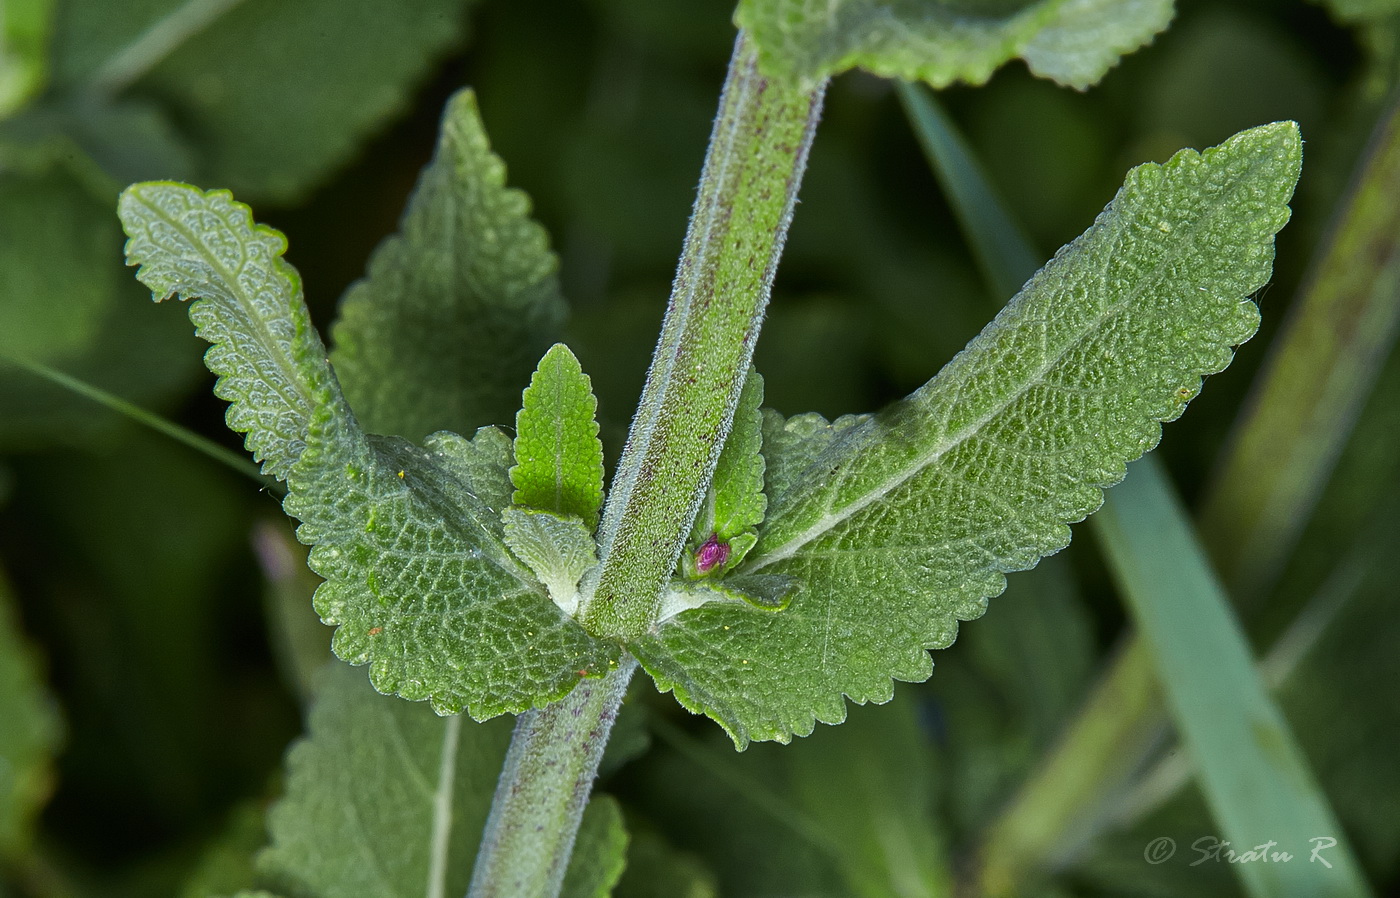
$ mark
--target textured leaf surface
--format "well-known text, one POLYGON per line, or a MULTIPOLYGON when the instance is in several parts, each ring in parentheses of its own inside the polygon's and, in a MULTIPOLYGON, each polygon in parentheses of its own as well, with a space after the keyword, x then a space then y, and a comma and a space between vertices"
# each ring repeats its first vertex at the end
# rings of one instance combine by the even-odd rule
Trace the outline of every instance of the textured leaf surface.
POLYGON ((478 719, 525 710, 563 696, 577 683, 580 670, 606 670, 619 653, 616 644, 595 640, 561 611, 503 543, 500 505, 491 505, 483 498, 506 493, 509 442, 499 431, 487 427, 472 442, 451 433, 434 434, 421 449, 399 438, 364 437, 341 418, 327 412, 314 421, 304 459, 293 474, 286 510, 304 522, 297 536, 313 547, 308 564, 326 580, 315 595, 315 608, 326 623, 339 626, 332 643, 338 657, 355 664, 370 663, 370 677, 378 689, 412 699, 429 699, 439 714, 466 711, 478 719))
POLYGON ((1125 463, 1157 444, 1161 422, 1176 418, 1199 389, 1202 375, 1221 371, 1258 326, 1258 309, 1245 297, 1265 283, 1271 270, 1274 234, 1284 225, 1302 154, 1296 125, 1281 123, 1247 131, 1205 154, 1185 150, 1165 164, 1134 168, 1120 193, 1090 229, 1056 256, 967 348, 924 388, 872 419, 844 419, 828 427, 809 415, 788 423, 770 414, 765 442, 773 475, 768 516, 758 544, 739 571, 794 575, 803 584, 787 609, 776 615, 718 603, 683 613, 634 644, 634 652, 663 689, 673 689, 681 702, 722 722, 740 747, 753 738, 783 740, 845 717, 842 693, 859 702, 888 700, 894 679, 923 680, 932 670, 927 650, 951 644, 959 621, 975 618, 1005 585, 1005 572, 1024 569, 1070 542, 1068 525, 1099 507, 1103 489, 1122 479, 1125 463))
POLYGON ((579 600, 577 587, 584 573, 597 563, 596 546, 589 527, 578 519, 530 509, 511 507, 503 510, 504 538, 514 555, 524 563, 547 589, 554 602, 567 614, 575 614, 579 600))
POLYGON ((603 460, 596 419, 597 402, 588 379, 570 349, 558 343, 545 354, 523 395, 523 406, 516 418, 515 463, 509 475, 516 488, 513 499, 515 504, 579 518, 591 528, 596 525, 603 498, 603 460))
POLYGON ((159 300, 175 296, 195 300, 188 311, 199 336, 213 344, 204 357, 207 367, 219 377, 214 392, 231 403, 226 418, 231 429, 247 434, 245 443, 267 473, 284 480, 303 449, 307 423, 320 396, 335 390, 323 343, 311 323, 297 272, 282 257, 287 242, 281 233, 253 222, 249 208, 235 201, 227 191, 206 191, 174 182, 150 182, 130 186, 120 197, 119 214, 129 238, 126 247, 127 264, 138 266, 137 276, 159 300))
POLYGON ((386 898, 465 894, 476 850, 510 735, 507 721, 477 724, 461 717, 440 718, 426 707, 374 694, 358 672, 336 662, 325 669, 310 716, 308 737, 293 747, 286 758, 286 793, 267 816, 271 845, 258 856, 259 885, 288 894, 335 898, 386 898))
POLYGON ((585 809, 570 861, 560 893, 561 898, 609 898, 626 865, 629 839, 624 823, 621 808, 616 799, 606 795, 594 795, 585 809))
POLYGON ((464 432, 481 425, 508 423, 518 407, 519 390, 555 332, 564 310, 555 274, 557 262, 542 228, 529 218, 529 200, 521 191, 505 188, 505 166, 490 150, 471 92, 462 90, 447 103, 435 159, 422 173, 397 234, 382 243, 370 260, 366 277, 347 290, 333 334, 333 361, 347 396, 367 430, 418 439, 441 428, 464 432))
POLYGON ((56 706, 44 687, 41 670, 34 653, 22 638, 8 582, 0 576, 0 719, 5 723, 0 729, 0 858, 22 856, 29 846, 34 819, 51 793, 54 783, 53 759, 60 740, 62 726, 56 706))
POLYGON ((1036 74, 1082 90, 1096 82, 1123 56, 1148 42, 1172 19, 1172 0, 1036 0, 1008 3, 942 0, 742 0, 736 15, 740 26, 753 33, 766 71, 816 80, 858 67, 885 77, 925 81, 938 88, 957 81, 981 84, 1001 65, 1019 55, 1036 74))
POLYGON ((412 699, 430 699, 441 714, 467 709, 477 719, 520 710, 560 697, 576 683, 579 669, 606 669, 618 647, 595 641, 555 606, 535 579, 511 557, 503 542, 500 513, 508 503, 509 441, 495 429, 483 429, 474 442, 449 433, 434 434, 422 449, 400 438, 368 437, 346 407, 304 305, 296 272, 280 256, 286 242, 278 232, 253 224, 248 209, 221 191, 206 193, 181 184, 137 184, 122 194, 122 218, 130 236, 128 258, 155 293, 201 298, 189 308, 200 335, 214 343, 205 360, 221 377, 215 392, 231 401, 229 426, 248 431, 248 445, 292 488, 284 508, 303 522, 297 537, 313 547, 308 564, 327 581, 316 592, 315 605, 325 622, 339 627, 332 643, 338 656, 354 664, 369 663, 376 688, 412 699))

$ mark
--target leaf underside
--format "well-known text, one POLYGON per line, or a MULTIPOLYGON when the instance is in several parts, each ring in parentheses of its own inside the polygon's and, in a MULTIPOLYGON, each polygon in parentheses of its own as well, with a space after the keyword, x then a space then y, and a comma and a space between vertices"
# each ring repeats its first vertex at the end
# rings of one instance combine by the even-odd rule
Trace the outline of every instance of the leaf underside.
POLYGON ((421 448, 401 439, 366 435, 346 404, 302 301, 298 275, 281 257, 286 240, 274 230, 254 224, 247 208, 225 193, 168 183, 138 184, 124 192, 120 211, 129 235, 128 261, 157 296, 204 297, 189 309, 200 335, 214 343, 205 360, 220 378, 215 392, 231 401, 229 426, 248 433, 248 446, 291 488, 284 508, 303 522, 297 536, 312 547, 309 564, 324 579, 314 601, 325 622, 338 627, 333 646, 343 660, 370 665, 371 680, 382 691, 430 701, 440 714, 466 710, 478 719, 537 706, 566 695, 584 672, 602 676, 620 654, 616 644, 595 640, 554 605, 539 582, 514 560, 502 542, 500 511, 510 503, 510 440, 497 430, 484 428, 473 441, 450 433, 434 434, 421 448))
POLYGON ((1258 327, 1258 308, 1247 298, 1271 273, 1274 234, 1283 226, 1302 157, 1296 125, 1282 122, 1248 131, 1205 153, 1183 150, 1164 165, 1140 165, 1088 232, 1061 251, 939 375, 899 404, 875 416, 826 422, 813 414, 787 420, 768 412, 764 437, 771 499, 759 543, 736 572, 794 576, 800 585, 786 610, 775 614, 732 604, 713 604, 682 613, 630 646, 645 668, 689 709, 718 719, 740 748, 752 739, 784 741, 845 717, 843 695, 860 702, 889 700, 894 680, 920 681, 932 672, 928 650, 951 644, 959 621, 974 619, 1005 587, 1005 573, 1024 569, 1069 544, 1069 527, 1100 507, 1103 489, 1123 479, 1125 464, 1157 444, 1161 422, 1175 419, 1199 390, 1202 376, 1220 371, 1258 327))
POLYGON ((938 88, 957 81, 981 85, 1000 65, 1020 56, 1035 74, 1081 90, 1097 82, 1124 55, 1144 45, 1167 26, 1173 14, 1173 0, 1035 0, 1018 3, 988 3, 971 0, 742 0, 735 17, 758 44, 762 67, 771 74, 800 77, 812 83, 855 67, 885 77, 924 81, 938 88))

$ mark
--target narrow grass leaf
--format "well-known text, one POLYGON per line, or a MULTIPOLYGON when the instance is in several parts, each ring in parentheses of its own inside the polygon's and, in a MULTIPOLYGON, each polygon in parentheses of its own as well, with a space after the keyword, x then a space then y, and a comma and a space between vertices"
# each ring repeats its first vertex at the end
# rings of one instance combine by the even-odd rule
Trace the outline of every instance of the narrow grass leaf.
POLYGON ((384 241, 371 257, 366 276, 346 291, 333 335, 332 359, 348 399, 367 430, 418 440, 439 429, 467 432, 480 425, 508 423, 518 406, 518 391, 555 334, 565 308, 556 277, 558 264, 543 229, 530 218, 530 201, 521 191, 505 187, 505 165, 491 150, 471 91, 455 93, 446 106, 435 156, 421 174, 397 233, 384 241))
POLYGON ((1140 165, 1089 231, 1059 253, 966 349, 925 386, 887 411, 858 423, 842 422, 839 437, 808 417, 798 426, 816 446, 786 441, 807 465, 771 464, 788 489, 772 491, 760 542, 737 572, 788 575, 802 584, 786 610, 773 615, 719 602, 684 612, 631 646, 662 689, 672 689, 683 705, 721 721, 740 748, 753 738, 784 740, 845 717, 843 694, 858 702, 889 700, 893 679, 921 681, 932 671, 928 650, 951 644, 959 621, 976 618, 1005 586, 1005 572, 1025 569, 1069 543, 1068 525, 1098 508, 1104 489, 1122 478, 1125 463, 1157 444, 1161 422, 1175 419, 1199 390, 1202 376, 1222 370, 1258 326, 1258 309, 1246 298, 1270 276, 1274 234, 1285 224, 1302 147, 1295 124, 1280 123, 1247 131, 1204 153, 1183 150, 1164 165, 1140 165))
POLYGON ((1361 898, 1370 894, 1339 825, 1282 716, 1259 677, 1246 640, 1179 504, 1159 470, 1156 476, 1138 476, 1156 463, 1148 458, 1109 499, 1094 523, 1118 583, 1154 660, 1169 707, 1196 764, 1197 778, 1224 838, 1238 854, 1253 850, 1289 852, 1294 859, 1286 863, 1238 863, 1234 869, 1248 893, 1256 898, 1361 898), (1311 862, 1314 850, 1329 863, 1311 862))

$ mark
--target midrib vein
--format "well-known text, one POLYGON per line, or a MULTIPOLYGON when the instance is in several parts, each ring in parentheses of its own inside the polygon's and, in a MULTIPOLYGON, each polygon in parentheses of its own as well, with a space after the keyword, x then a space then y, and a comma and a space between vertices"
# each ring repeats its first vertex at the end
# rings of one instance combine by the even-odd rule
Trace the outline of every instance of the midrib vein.
MULTIPOLYGON (((801 548, 880 500, 969 439, 976 437, 983 427, 996 418, 1032 388, 1044 382, 1046 375, 1060 363, 1066 355, 1102 328, 1105 322, 1126 306, 1159 287, 1166 279, 1160 275, 1136 290, 1130 291, 1115 303, 1107 303, 1102 312, 1090 319, 1077 336, 1067 341, 1020 385, 959 431, 932 446, 871 491, 837 510, 830 510, 812 525, 784 544, 759 558, 747 569, 754 572, 796 554, 801 548)), ((1197 245, 1193 235, 1224 210, 1225 203, 1221 201, 1197 219, 1182 241, 1157 264, 1156 272, 1173 271, 1175 260, 1188 248, 1197 245)), ((1111 238, 1129 230, 1132 223, 1147 218, 1141 212, 1115 226, 1111 238)), ((1209 164, 1203 156, 1197 164, 1209 164)), ((1247 173, 1240 176, 1240 181, 1248 177, 1247 173)), ((1052 320, 1042 316, 1036 320, 1052 320)))

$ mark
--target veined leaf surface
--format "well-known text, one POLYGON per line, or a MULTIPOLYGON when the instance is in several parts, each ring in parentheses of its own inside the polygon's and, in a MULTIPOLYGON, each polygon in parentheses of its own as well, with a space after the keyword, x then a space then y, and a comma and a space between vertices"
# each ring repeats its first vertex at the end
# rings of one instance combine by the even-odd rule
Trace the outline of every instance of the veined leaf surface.
POLYGON ((520 389, 553 336, 565 310, 555 274, 558 264, 543 229, 529 217, 530 201, 523 192, 505 186, 505 165, 491 150, 471 91, 460 91, 447 103, 435 159, 423 170, 397 234, 386 239, 371 257, 366 277, 347 290, 332 334, 335 347, 331 357, 350 403, 367 430, 418 440, 442 428, 465 432, 480 425, 509 423, 518 407, 520 389))
POLYGON ((523 395, 523 406, 516 418, 515 462, 509 476, 515 487, 514 504, 577 518, 586 524, 589 532, 595 527, 603 500, 603 457, 596 419, 597 401, 592 392, 591 384, 573 353, 564 344, 557 344, 545 354, 523 395))
POLYGON ((736 14, 739 25, 750 31, 759 47, 762 65, 769 73, 803 78, 813 82, 855 67, 886 77, 922 81, 939 88, 956 81, 984 83, 999 66, 1016 57, 1022 57, 1035 74, 1081 90, 1098 81, 1125 54, 1143 46, 1168 25, 1173 13, 1173 0, 1026 0, 1010 3, 981 0, 742 0, 736 14))
POLYGON ((1161 422, 1179 417, 1207 374, 1221 371, 1258 326, 1258 308, 1247 299, 1271 274, 1274 235, 1285 223, 1302 156, 1296 125, 1279 122, 1243 133, 1207 152, 1182 151, 1164 165, 1140 165, 1094 225, 1053 259, 964 351, 915 394, 872 418, 842 420, 828 427, 811 416, 785 422, 770 414, 765 444, 773 474, 768 513, 758 544, 737 573, 788 574, 802 584, 786 610, 775 614, 717 603, 682 613, 632 646, 645 668, 686 706, 720 720, 741 748, 749 739, 786 739, 845 717, 843 694, 858 702, 889 700, 893 679, 921 681, 932 672, 928 650, 951 644, 959 621, 976 618, 1005 586, 1005 573, 1025 569, 1069 543, 1069 526, 1099 508, 1103 489, 1121 480, 1126 463, 1157 444, 1161 422))
POLYGON ((324 621, 338 627, 333 648, 347 662, 369 665, 376 688, 412 699, 428 699, 441 714, 467 711, 479 719, 536 706, 567 694, 585 670, 600 676, 620 654, 616 644, 595 640, 556 607, 540 584, 512 557, 503 542, 500 513, 509 503, 510 440, 497 430, 484 428, 473 442, 451 433, 434 434, 422 449, 402 439, 365 435, 345 402, 302 300, 297 272, 280 257, 286 242, 279 232, 253 224, 249 210, 221 190, 207 193, 184 184, 137 184, 123 194, 121 213, 129 235, 128 260, 158 296, 203 297, 189 309, 200 335, 213 342, 205 361, 221 377, 215 392, 232 401, 227 420, 265 460, 266 470, 288 480, 287 512, 303 522, 297 537, 313 547, 308 564, 325 579, 313 600, 324 621))
MULTIPOLYGON (((373 694, 355 673, 335 664, 323 671, 306 737, 288 753, 286 794, 269 813, 268 828, 272 844, 258 856, 259 886, 291 895, 315 895, 324 898, 446 898, 464 895, 512 728, 503 720, 480 725, 460 717, 439 718, 423 707, 373 694)), ((626 839, 616 802, 601 795, 585 814, 568 880, 581 896, 618 875, 626 839)))

